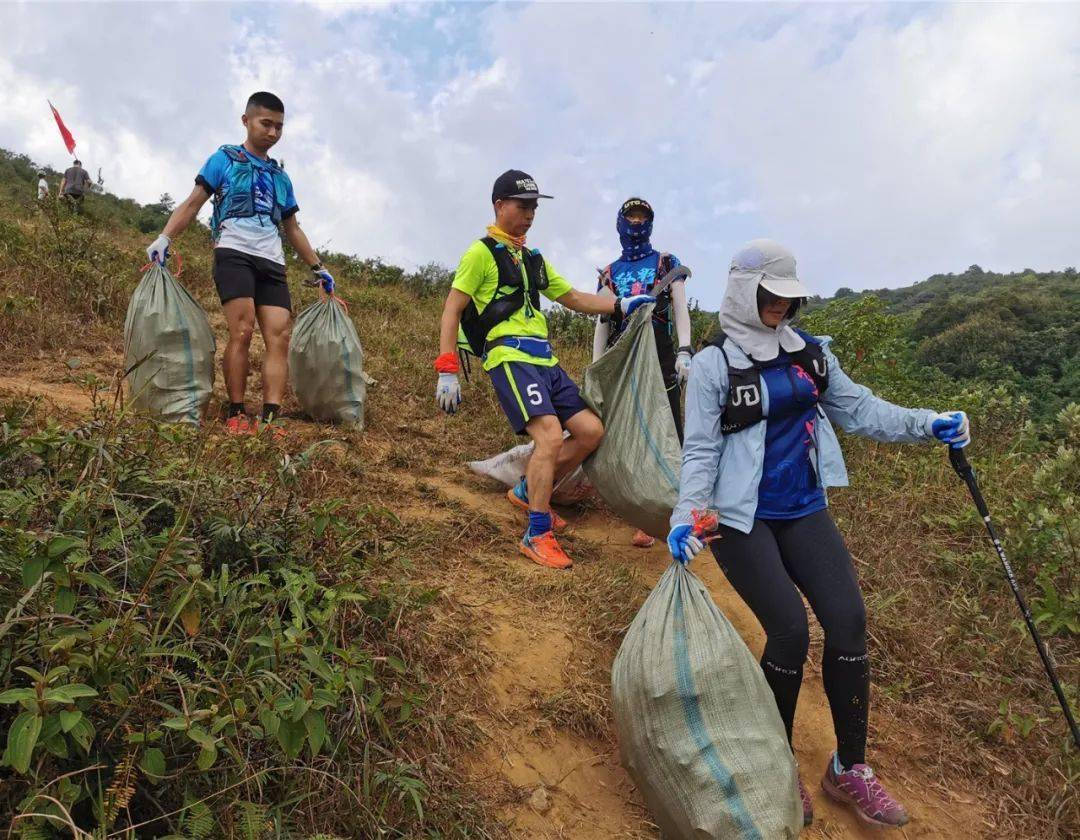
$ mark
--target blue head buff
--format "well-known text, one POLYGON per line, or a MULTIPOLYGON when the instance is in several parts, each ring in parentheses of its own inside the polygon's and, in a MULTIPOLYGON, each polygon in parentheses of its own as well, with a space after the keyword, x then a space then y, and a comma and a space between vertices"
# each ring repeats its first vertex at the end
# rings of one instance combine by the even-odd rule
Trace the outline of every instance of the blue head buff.
POLYGON ((652 228, 652 219, 641 223, 631 224, 620 211, 617 221, 617 228, 622 248, 622 259, 630 261, 634 261, 642 259, 654 253, 650 240, 652 228))

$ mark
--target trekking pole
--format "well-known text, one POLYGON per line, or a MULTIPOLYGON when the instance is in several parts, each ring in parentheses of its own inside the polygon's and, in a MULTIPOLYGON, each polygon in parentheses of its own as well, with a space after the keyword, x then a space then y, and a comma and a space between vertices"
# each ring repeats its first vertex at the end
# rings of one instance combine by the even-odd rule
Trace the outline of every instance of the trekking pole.
POLYGON ((949 446, 950 461, 954 469, 967 486, 977 509, 983 520, 991 540, 1000 559, 1009 583, 1029 631, 1035 643, 1058 700, 1069 726, 1075 746, 1080 750, 1080 732, 1061 685, 1053 658, 1049 650, 1038 631, 1028 606, 1021 592, 1013 570, 1007 558, 1002 544, 995 530, 985 501, 978 486, 973 469, 967 460, 963 449, 949 446))

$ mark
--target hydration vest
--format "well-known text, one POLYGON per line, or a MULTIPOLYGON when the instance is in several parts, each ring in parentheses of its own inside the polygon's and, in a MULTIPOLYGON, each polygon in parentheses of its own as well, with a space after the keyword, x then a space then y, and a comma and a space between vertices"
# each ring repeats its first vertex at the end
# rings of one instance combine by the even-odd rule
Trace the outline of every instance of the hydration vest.
MULTIPOLYGON (((764 419, 762 401, 761 370, 763 366, 752 359, 752 366, 748 368, 736 368, 732 366, 723 345, 727 338, 723 330, 718 330, 708 344, 718 348, 724 356, 728 372, 728 390, 721 422, 721 434, 726 435, 735 433, 754 425, 764 419)), ((806 343, 803 349, 789 354, 792 364, 800 367, 811 376, 818 390, 818 400, 828 387, 828 365, 823 351, 819 343, 811 337, 799 331, 806 343)))
MULTIPOLYGON (((653 324, 663 324, 668 326, 670 331, 671 292, 670 286, 658 296, 656 306, 653 313, 653 324)), ((609 346, 620 336, 623 328, 624 317, 617 310, 608 316, 603 316, 612 326, 609 337, 609 346)), ((658 257, 657 266, 653 284, 659 282, 672 268, 672 258, 670 253, 660 253, 658 257)), ((612 262, 600 272, 599 284, 601 288, 606 284, 618 298, 620 292, 615 288, 612 276, 612 262)))
MULTIPOLYGON (((225 220, 235 218, 248 218, 256 216, 255 188, 257 177, 256 166, 241 146, 224 145, 219 148, 230 160, 226 183, 214 194, 211 222, 211 234, 214 241, 219 238, 221 225, 225 220)), ((273 195, 270 217, 271 223, 276 226, 280 223, 287 195, 287 184, 284 172, 274 159, 267 159, 270 165, 273 195)))
POLYGON ((537 249, 522 248, 521 259, 525 267, 525 273, 523 278, 518 259, 507 246, 491 237, 485 237, 481 240, 491 253, 498 269, 498 284, 494 295, 481 313, 478 309, 474 300, 470 300, 461 316, 461 326, 470 352, 479 357, 485 355, 488 335, 494 327, 508 319, 524 307, 527 316, 532 316, 534 310, 540 310, 540 291, 548 288, 549 282, 544 259, 537 249))

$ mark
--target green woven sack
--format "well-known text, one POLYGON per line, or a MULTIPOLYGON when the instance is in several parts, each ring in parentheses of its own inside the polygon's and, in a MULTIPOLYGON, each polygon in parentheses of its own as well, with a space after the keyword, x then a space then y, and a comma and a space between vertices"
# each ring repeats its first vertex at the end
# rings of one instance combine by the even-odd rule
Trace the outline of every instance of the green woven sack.
POLYGON ((689 569, 676 562, 668 568, 631 624, 612 667, 613 704, 622 763, 636 783, 664 840, 795 840, 803 826, 795 763, 773 695, 755 658, 699 580, 689 569))
POLYGON ((146 272, 134 292, 128 306, 125 323, 125 369, 130 370, 127 379, 131 404, 156 418, 169 422, 197 423, 202 419, 213 390, 216 346, 215 338, 204 310, 166 268, 155 262, 146 272))
POLYGON ((585 401, 601 418, 605 427, 605 435, 598 449, 584 464, 585 473, 609 508, 626 522, 658 538, 666 537, 671 512, 678 499, 681 448, 662 377, 651 320, 654 305, 638 307, 621 338, 585 371, 582 393, 585 401))
POLYGON ((366 392, 366 381, 363 371, 363 353, 357 332, 343 305, 334 298, 326 298, 304 309, 296 319, 289 350, 289 364, 292 387, 303 410, 315 420, 337 422, 363 427, 366 392))

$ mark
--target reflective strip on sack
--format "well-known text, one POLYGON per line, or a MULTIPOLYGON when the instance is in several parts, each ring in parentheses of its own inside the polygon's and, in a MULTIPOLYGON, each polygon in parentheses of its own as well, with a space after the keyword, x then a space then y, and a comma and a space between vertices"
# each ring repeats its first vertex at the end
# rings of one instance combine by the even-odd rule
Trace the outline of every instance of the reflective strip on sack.
POLYGON ((628 364, 629 378, 635 413, 639 428, 657 464, 660 468, 671 489, 678 495, 679 487, 679 480, 670 469, 663 456, 656 441, 651 433, 642 409, 634 363, 641 345, 634 343, 628 364))
POLYGON ((674 617, 673 652, 676 674, 676 681, 687 727, 699 752, 714 779, 721 788, 728 808, 740 831, 740 840, 762 840, 762 836, 748 813, 732 774, 721 760, 706 728, 694 682, 687 639, 685 620, 681 592, 674 597, 674 617))

